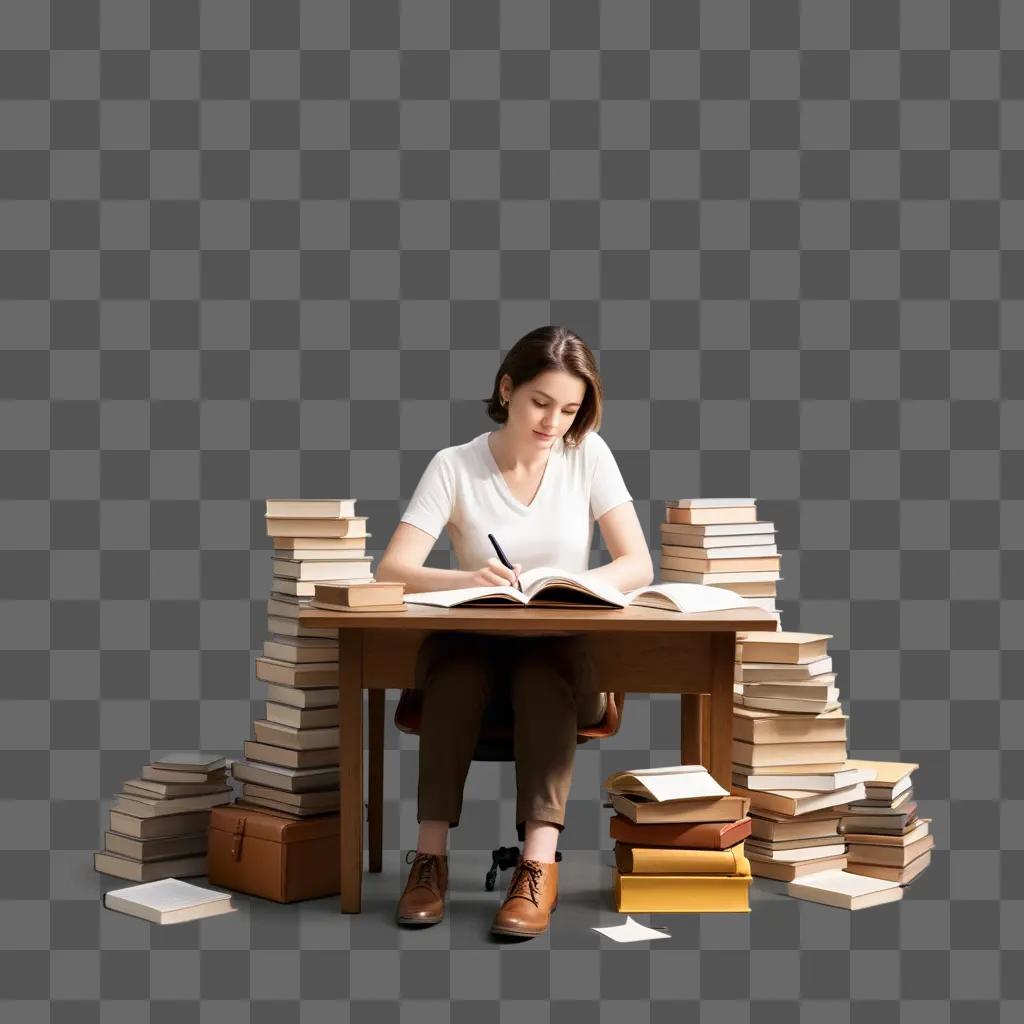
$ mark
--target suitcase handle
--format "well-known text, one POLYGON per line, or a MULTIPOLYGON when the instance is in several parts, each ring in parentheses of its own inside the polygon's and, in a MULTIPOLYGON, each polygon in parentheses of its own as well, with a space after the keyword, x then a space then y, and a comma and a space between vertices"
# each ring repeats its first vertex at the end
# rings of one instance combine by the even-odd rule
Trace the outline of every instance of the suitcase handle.
POLYGON ((244 835, 246 818, 241 816, 237 821, 234 830, 231 851, 232 856, 235 861, 240 860, 242 840, 244 835))

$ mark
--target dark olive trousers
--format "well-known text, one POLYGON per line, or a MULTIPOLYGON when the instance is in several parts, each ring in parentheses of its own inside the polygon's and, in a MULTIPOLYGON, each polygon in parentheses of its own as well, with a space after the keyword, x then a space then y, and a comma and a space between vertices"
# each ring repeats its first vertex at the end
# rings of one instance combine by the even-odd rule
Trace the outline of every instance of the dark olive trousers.
POLYGON ((563 829, 579 727, 597 723, 604 716, 606 695, 589 688, 592 668, 582 635, 548 636, 495 635, 441 630, 427 637, 418 654, 414 686, 423 692, 420 731, 417 821, 440 820, 457 827, 461 816, 464 786, 486 710, 497 721, 512 714, 517 787, 516 826, 520 841, 524 840, 526 820, 540 820, 563 829))

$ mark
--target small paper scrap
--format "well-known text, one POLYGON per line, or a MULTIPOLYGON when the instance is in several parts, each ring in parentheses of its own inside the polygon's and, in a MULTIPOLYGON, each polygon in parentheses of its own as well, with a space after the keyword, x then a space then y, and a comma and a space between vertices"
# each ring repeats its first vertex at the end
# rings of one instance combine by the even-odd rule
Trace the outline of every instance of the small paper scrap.
POLYGON ((626 923, 622 925, 605 927, 596 927, 592 929, 618 942, 632 942, 666 938, 671 937, 666 931, 650 928, 633 920, 631 916, 627 915, 626 923))

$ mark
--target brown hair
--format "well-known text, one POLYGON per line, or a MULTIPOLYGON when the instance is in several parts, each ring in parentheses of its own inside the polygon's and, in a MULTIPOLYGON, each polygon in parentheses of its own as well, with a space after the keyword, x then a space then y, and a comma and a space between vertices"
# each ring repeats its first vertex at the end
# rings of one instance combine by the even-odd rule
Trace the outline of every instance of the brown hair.
POLYGON ((519 339, 505 357, 496 374, 492 395, 485 400, 487 413, 494 422, 505 423, 508 417, 507 409, 501 404, 500 382, 506 374, 511 378, 513 390, 543 373, 552 370, 566 372, 584 381, 586 390, 573 422, 564 438, 564 443, 571 447, 578 445, 589 431, 598 429, 601 422, 603 391, 600 375, 592 352, 585 342, 567 328, 555 325, 547 325, 533 330, 519 339))

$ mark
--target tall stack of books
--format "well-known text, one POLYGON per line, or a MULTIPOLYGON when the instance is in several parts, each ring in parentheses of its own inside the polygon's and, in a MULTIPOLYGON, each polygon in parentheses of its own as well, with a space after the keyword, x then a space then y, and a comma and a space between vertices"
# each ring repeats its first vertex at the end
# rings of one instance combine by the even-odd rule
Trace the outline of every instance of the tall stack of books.
POLYGON ((139 882, 205 874, 209 807, 231 803, 233 792, 227 779, 225 759, 196 752, 176 752, 157 759, 141 768, 141 778, 127 779, 109 809, 109 830, 104 833, 104 849, 94 854, 94 868, 97 872, 139 882))
POLYGON ((264 642, 263 656, 256 659, 256 677, 266 683, 266 717, 253 722, 254 740, 245 741, 242 760, 232 763, 232 775, 243 784, 240 804, 270 809, 300 818, 338 810, 338 631, 305 627, 299 620, 300 609, 309 606, 319 583, 371 582, 370 557, 366 555, 366 517, 355 516, 355 499, 267 499, 265 514, 266 530, 272 541, 272 587, 268 603, 268 640, 264 642))
POLYGON ((610 820, 610 836, 615 839, 614 904, 617 912, 749 912, 750 865, 744 854, 744 839, 750 834, 749 801, 733 796, 716 782, 702 765, 680 765, 613 773, 603 783, 616 813, 610 820))
POLYGON ((738 634, 736 680, 734 687, 732 792, 750 799, 751 837, 745 846, 754 876, 788 880, 827 870, 842 870, 846 865, 846 844, 839 830, 841 814, 837 808, 865 797, 865 783, 873 778, 873 770, 850 764, 847 755, 847 717, 842 711, 827 649, 828 634, 752 631, 738 634))
POLYGON ((918 765, 914 763, 851 760, 848 764, 875 771, 875 778, 865 784, 865 799, 853 801, 842 807, 840 829, 847 844, 848 872, 897 882, 906 885, 924 871, 931 861, 934 838, 930 833, 931 819, 918 816, 911 775, 918 765))
POLYGON ((704 584, 728 589, 766 610, 778 613, 775 603, 780 572, 780 558, 775 541, 775 530, 773 522, 757 520, 754 498, 719 499, 709 498, 667 499, 665 520, 661 525, 660 573, 662 581, 704 584))

